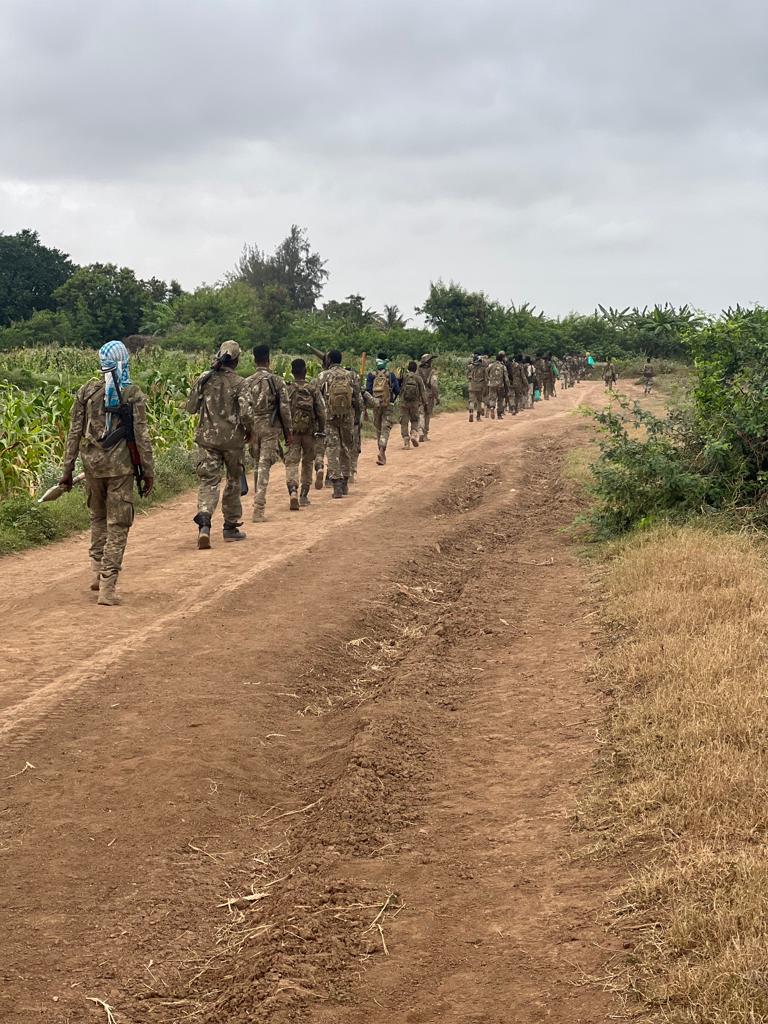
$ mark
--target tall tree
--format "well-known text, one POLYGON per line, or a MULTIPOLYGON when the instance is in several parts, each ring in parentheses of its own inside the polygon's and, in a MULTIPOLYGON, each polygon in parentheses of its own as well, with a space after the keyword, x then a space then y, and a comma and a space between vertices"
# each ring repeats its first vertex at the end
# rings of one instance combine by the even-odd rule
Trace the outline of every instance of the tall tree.
POLYGON ((325 268, 326 263, 317 252, 312 252, 306 230, 293 224, 289 234, 278 246, 274 253, 270 256, 256 245, 246 245, 233 273, 229 276, 229 280, 244 281, 260 293, 272 286, 283 288, 287 292, 292 308, 296 310, 314 310, 328 276, 328 272, 325 268))
POLYGON ((59 309, 68 316, 77 337, 86 345, 97 345, 113 338, 121 338, 139 331, 143 312, 150 294, 146 286, 136 278, 134 271, 127 267, 119 268, 114 264, 103 264, 97 263, 79 269, 56 292, 54 296, 59 309))
POLYGON ((52 309, 54 305, 53 292, 68 280, 75 268, 68 255, 57 249, 42 244, 36 231, 26 229, 12 235, 0 233, 0 325, 27 318, 37 310, 52 309))

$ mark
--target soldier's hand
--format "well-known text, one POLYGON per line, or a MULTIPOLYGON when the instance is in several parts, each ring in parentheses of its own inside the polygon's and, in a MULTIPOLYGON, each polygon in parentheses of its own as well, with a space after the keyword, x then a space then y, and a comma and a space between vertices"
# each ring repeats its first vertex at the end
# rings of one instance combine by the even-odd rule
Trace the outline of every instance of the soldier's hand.
POLYGON ((72 471, 65 471, 62 475, 58 482, 59 485, 63 487, 67 491, 71 491, 73 484, 73 475, 72 471))
POLYGON ((150 476, 144 476, 144 495, 145 497, 150 495, 153 489, 154 485, 154 478, 150 476))

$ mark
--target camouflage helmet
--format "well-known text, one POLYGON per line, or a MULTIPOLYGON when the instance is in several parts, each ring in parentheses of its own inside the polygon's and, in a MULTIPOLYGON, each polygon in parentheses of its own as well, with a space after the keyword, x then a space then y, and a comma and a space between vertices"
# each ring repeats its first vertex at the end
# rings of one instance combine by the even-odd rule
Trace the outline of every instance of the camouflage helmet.
POLYGON ((420 365, 426 365, 432 362, 434 357, 431 353, 425 353, 421 355, 419 362, 420 362, 420 365))

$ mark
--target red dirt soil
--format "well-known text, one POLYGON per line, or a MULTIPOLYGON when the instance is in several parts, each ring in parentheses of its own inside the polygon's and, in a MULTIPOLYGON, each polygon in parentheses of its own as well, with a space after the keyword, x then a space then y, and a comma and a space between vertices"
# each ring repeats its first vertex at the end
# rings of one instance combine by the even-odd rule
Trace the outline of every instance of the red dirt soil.
POLYGON ((579 401, 597 401, 603 385, 584 384, 518 417, 471 425, 459 414, 438 417, 432 441, 415 451, 393 450, 387 468, 376 467, 370 443, 362 454, 360 483, 343 503, 313 492, 312 508, 291 515, 278 466, 270 492, 267 523, 247 527, 247 542, 195 550, 192 494, 140 518, 130 538, 120 608, 96 608, 89 586, 85 537, 0 562, 3 659, 0 669, 0 1022, 11 1024, 105 1022, 108 1003, 118 1024, 288 1022, 323 1024, 599 1022, 618 1012, 613 998, 585 979, 599 973, 613 949, 600 923, 606 892, 615 881, 608 868, 582 857, 571 817, 593 763, 603 702, 587 678, 592 642, 590 580, 566 531, 579 506, 562 474, 563 455, 589 438, 589 428, 574 412, 579 401))

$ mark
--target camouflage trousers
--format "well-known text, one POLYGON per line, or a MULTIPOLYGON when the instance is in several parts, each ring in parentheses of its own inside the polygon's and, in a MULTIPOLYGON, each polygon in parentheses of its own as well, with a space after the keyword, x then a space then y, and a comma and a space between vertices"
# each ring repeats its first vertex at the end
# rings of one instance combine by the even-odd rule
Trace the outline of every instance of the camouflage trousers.
POLYGON ((254 424, 251 435, 250 445, 254 463, 254 510, 264 511, 272 464, 280 460, 279 447, 280 429, 272 425, 269 421, 261 422, 257 420, 254 424))
POLYGON ((349 478, 351 467, 351 451, 354 444, 354 430, 353 417, 349 415, 344 417, 336 417, 328 420, 326 426, 326 451, 329 476, 331 480, 336 481, 349 478))
POLYGON ((226 481, 222 497, 222 510, 225 523, 233 524, 242 522, 241 473, 244 465, 242 449, 225 450, 208 448, 198 445, 196 470, 199 481, 198 496, 198 512, 204 512, 212 517, 218 504, 222 476, 226 473, 226 481))
POLYGON ((89 554, 92 561, 100 564, 100 572, 103 577, 117 575, 121 569, 129 531, 134 517, 133 494, 133 473, 116 477, 94 477, 86 474, 86 491, 91 524, 91 542, 89 554))
POLYGON ((498 415, 503 415, 508 410, 510 403, 510 399, 511 393, 502 388, 503 389, 499 389, 497 400, 497 411, 498 415))
POLYGON ((421 438, 426 439, 429 434, 429 430, 434 409, 434 402, 430 402, 426 406, 422 406, 420 415, 419 430, 421 438))
POLYGON ((362 424, 360 420, 355 420, 353 424, 353 444, 350 453, 350 475, 354 476, 357 472, 359 457, 362 445, 362 424))
POLYGON ((314 435, 310 433, 302 433, 300 434, 293 434, 292 443, 287 449, 285 459, 286 479, 290 492, 300 484, 307 487, 311 484, 314 468, 322 468, 322 453, 318 467, 316 455, 318 450, 314 435), (299 467, 300 469, 300 482, 299 479, 299 467))
POLYGON ((468 407, 470 413, 475 412, 479 415, 481 415, 483 411, 483 390, 470 388, 469 393, 468 407))
POLYGON ((393 423, 393 408, 390 402, 385 406, 376 405, 373 416, 377 439, 379 446, 386 448, 388 443, 393 423))
POLYGON ((527 407, 528 390, 516 389, 518 390, 513 389, 511 393, 511 409, 514 414, 518 413, 527 407))
POLYGON ((555 392, 555 382, 554 377, 545 377, 543 383, 543 396, 547 401, 551 397, 553 397, 555 392))
POLYGON ((415 435, 418 433, 421 407, 421 403, 402 403, 400 411, 400 420, 401 432, 403 440, 409 440, 411 435, 415 435))
POLYGON ((487 410, 492 410, 495 412, 498 402, 499 390, 500 390, 498 386, 489 386, 486 393, 485 402, 487 410))

